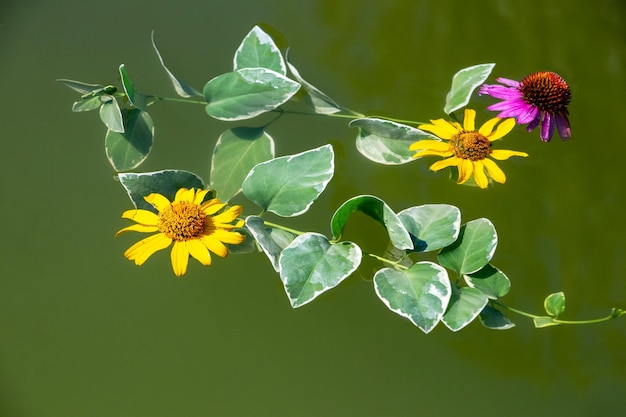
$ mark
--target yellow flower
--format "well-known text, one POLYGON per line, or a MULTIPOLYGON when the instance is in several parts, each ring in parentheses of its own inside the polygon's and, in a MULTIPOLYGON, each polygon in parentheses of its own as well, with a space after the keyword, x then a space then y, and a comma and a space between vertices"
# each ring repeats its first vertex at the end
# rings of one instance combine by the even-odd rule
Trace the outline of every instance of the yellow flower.
POLYGON ((158 233, 143 239, 132 246, 124 253, 125 257, 134 261, 136 265, 142 265, 152 254, 173 244, 171 255, 172 266, 176 277, 185 274, 190 255, 204 265, 211 265, 211 252, 223 258, 229 253, 224 243, 240 244, 246 236, 231 230, 243 226, 243 220, 233 223, 242 211, 241 206, 235 206, 222 210, 226 205, 218 199, 213 199, 203 202, 208 190, 180 188, 176 193, 174 201, 170 202, 164 195, 153 193, 143 198, 158 210, 158 215, 151 211, 140 209, 127 210, 122 214, 123 218, 132 220, 138 223, 122 229, 116 235, 129 231, 133 231, 149 233, 154 232, 158 233))
POLYGON ((438 171, 446 167, 457 166, 459 173, 457 183, 462 184, 469 180, 473 176, 474 182, 481 188, 486 189, 489 183, 488 177, 499 183, 505 183, 506 177, 504 173, 493 160, 487 158, 488 156, 497 160, 505 160, 512 156, 528 156, 528 153, 498 149, 492 149, 492 142, 501 138, 510 132, 515 125, 515 119, 511 118, 503 120, 496 117, 483 124, 479 129, 475 131, 475 111, 467 108, 465 112, 463 126, 456 122, 448 122, 443 119, 431 120, 431 124, 419 125, 419 129, 430 132, 444 140, 420 140, 410 145, 409 149, 416 152, 413 158, 434 155, 446 158, 431 165, 430 170, 438 171))

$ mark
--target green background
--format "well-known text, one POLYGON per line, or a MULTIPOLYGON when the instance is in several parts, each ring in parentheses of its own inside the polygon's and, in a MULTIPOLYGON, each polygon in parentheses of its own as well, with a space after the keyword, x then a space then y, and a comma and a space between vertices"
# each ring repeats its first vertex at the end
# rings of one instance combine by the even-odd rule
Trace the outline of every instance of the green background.
MULTIPOLYGON (((347 128, 345 121, 297 116, 283 118, 270 129, 279 156, 333 143, 338 158, 335 178, 308 215, 287 222, 292 227, 329 233, 330 214, 345 200, 359 194, 376 194, 397 211, 424 203, 457 204, 465 221, 487 216, 495 225, 501 241, 492 262, 510 277, 513 285, 505 303, 540 315, 544 296, 563 289, 568 300, 564 318, 593 318, 608 315, 611 306, 626 308, 624 194, 624 141, 622 129, 626 73, 626 5, 622 0, 488 1, 200 1, 4 1, 0 7, 0 141, 2 247, 0 253, 0 416, 41 416, 453 416, 617 416, 626 414, 626 320, 589 326, 534 329, 530 320, 511 315, 518 326, 509 331, 491 331, 475 323, 455 334, 440 325, 428 336, 388 310, 376 297, 370 280, 377 264, 367 261, 356 275, 302 309, 292 310, 279 279, 264 255, 231 256, 206 269, 193 260, 185 277, 174 278, 166 251, 156 254, 140 268, 121 255, 139 236, 112 237, 126 223, 120 216, 131 204, 107 163, 103 148, 105 129, 95 113, 72 114, 71 105, 78 95, 53 80, 60 78, 119 85, 117 69, 124 62, 139 91, 175 96, 149 41, 152 29, 169 69, 199 90, 212 77, 231 70, 234 50, 255 22, 267 22, 283 31, 292 46, 290 58, 305 78, 345 106, 361 112, 417 120, 443 117, 444 100, 453 72, 476 63, 497 62, 493 75, 517 79, 537 70, 552 70, 563 76, 571 86, 572 141, 541 143, 538 131, 528 134, 520 127, 504 139, 504 148, 528 152, 530 157, 501 162, 509 181, 485 191, 455 185, 445 174, 427 171, 432 159, 389 168, 368 162, 355 150, 356 129, 347 128)), ((141 170, 188 169, 208 179, 210 155, 217 136, 232 125, 208 118, 202 106, 159 103, 150 111, 156 126, 155 147, 141 170)), ((349 223, 344 236, 375 252, 384 249, 382 227, 358 215, 349 223)), ((477 104, 479 125, 487 119, 486 100, 477 104)), ((246 215, 258 211, 249 203, 246 215)))

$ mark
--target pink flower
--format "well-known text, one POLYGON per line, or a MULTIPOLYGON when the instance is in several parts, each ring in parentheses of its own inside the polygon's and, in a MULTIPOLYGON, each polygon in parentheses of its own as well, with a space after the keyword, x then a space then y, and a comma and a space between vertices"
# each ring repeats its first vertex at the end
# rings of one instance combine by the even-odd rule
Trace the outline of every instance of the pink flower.
POLYGON ((572 138, 567 107, 571 99, 571 92, 568 85, 560 76, 553 72, 543 71, 534 73, 523 78, 520 82, 504 78, 499 78, 495 81, 505 85, 482 85, 478 94, 487 94, 502 101, 487 107, 488 110, 501 112, 496 116, 500 118, 515 117, 518 124, 527 124, 527 132, 531 131, 541 124, 540 135, 541 139, 546 142, 550 141, 556 127, 560 136, 563 140, 572 138))

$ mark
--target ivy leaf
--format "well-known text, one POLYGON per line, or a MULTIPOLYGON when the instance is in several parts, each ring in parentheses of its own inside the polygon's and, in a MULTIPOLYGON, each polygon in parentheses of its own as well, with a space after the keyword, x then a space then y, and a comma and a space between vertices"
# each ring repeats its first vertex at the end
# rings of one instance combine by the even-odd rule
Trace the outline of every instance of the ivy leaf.
POLYGON ((256 216, 248 216, 245 220, 246 226, 254 239, 268 258, 277 272, 280 270, 279 261, 279 257, 283 249, 288 246, 295 237, 295 235, 285 231, 278 229, 266 227, 263 218, 256 216))
POLYGON ((120 76, 124 90, 129 101, 132 105, 145 112, 147 112, 148 104, 148 97, 136 91, 132 82, 129 77, 124 65, 125 64, 120 64, 119 70, 120 76))
POLYGON ((559 292, 548 295, 544 301, 544 307, 546 312, 552 317, 556 318, 564 312, 565 308, 565 296, 563 292, 559 292))
POLYGON ((99 97, 102 102, 99 113, 100 118, 107 128, 111 131, 120 133, 124 133, 124 121, 122 113, 117 101, 112 95, 103 95, 99 97))
POLYGON ((391 243, 398 249, 413 249, 413 244, 410 235, 399 218, 387 204, 378 197, 366 195, 362 195, 350 199, 345 202, 335 212, 331 220, 331 230, 334 238, 338 239, 342 234, 348 219, 353 212, 360 211, 381 223, 385 228, 390 238, 391 243))
POLYGON ((246 36, 236 51, 234 59, 234 70, 238 70, 244 68, 264 68, 272 70, 286 76, 286 65, 281 53, 271 36, 266 33, 258 26, 254 26, 250 32, 246 36))
POLYGON ((498 299, 508 294, 511 284, 507 276, 497 268, 488 263, 482 268, 474 273, 463 275, 464 279, 469 286, 478 289, 490 299, 498 299))
POLYGON ((488 305, 487 304, 482 311, 479 316, 481 323, 486 327, 491 329, 500 330, 504 330, 509 329, 515 326, 503 313, 496 309, 488 305))
POLYGON ((263 209, 284 217, 292 217, 305 213, 324 190, 334 174, 334 152, 332 146, 328 144, 321 147, 293 155, 276 158, 256 165, 249 173, 243 182, 242 189, 245 196, 263 209))
MULTIPOLYGON (((158 193, 173 201, 177 191, 181 188, 189 188, 204 189, 205 185, 202 179, 198 176, 188 171, 176 170, 162 170, 162 171, 139 173, 122 173, 118 174, 118 178, 136 208, 148 210, 155 212, 155 208, 150 204, 145 201, 143 197, 153 193, 158 193)), ((204 199, 213 198, 210 192, 204 199)))
POLYGON ((388 308, 397 314, 407 318, 425 333, 429 333, 441 319, 448 305, 451 295, 451 287, 447 272, 443 267, 431 262, 418 262, 406 270, 402 271, 390 268, 381 269, 374 275, 374 282, 375 290, 378 296, 388 308))
POLYGON ((331 98, 320 90, 305 80, 302 77, 296 67, 289 62, 287 57, 287 65, 293 77, 301 86, 300 93, 304 92, 304 102, 318 114, 333 114, 341 111, 341 107, 331 98))
POLYGON ((451 244, 457 239, 460 230, 461 214, 459 209, 455 206, 444 204, 427 204, 406 209, 398 213, 398 216, 409 233, 413 242, 415 252, 426 252, 440 249, 451 244))
POLYGON ((183 81, 179 79, 167 68, 161 55, 156 45, 154 32, 153 30, 151 37, 152 45, 163 68, 170 79, 175 90, 178 95, 182 97, 187 98, 194 96, 202 96, 202 93, 196 90, 183 81))
POLYGON ((470 274, 479 270, 487 264, 491 259, 495 251, 497 244, 497 235, 493 225, 487 218, 481 218, 469 222, 462 226, 457 240, 452 244, 442 249, 438 256, 439 263, 443 266, 452 270, 460 274, 470 274))
POLYGON ((241 191, 243 181, 252 168, 259 163, 272 159, 274 155, 274 140, 263 128, 235 127, 224 132, 218 139, 213 151, 210 178, 210 188, 216 191, 219 198, 225 202, 231 199, 241 191))
POLYGON ((457 72, 453 77, 451 89, 446 96, 446 102, 444 108, 444 113, 449 114, 465 106, 469 103, 473 91, 487 79, 495 66, 493 63, 477 65, 465 68, 457 72))
POLYGON ((235 71, 219 75, 208 82, 204 88, 204 96, 207 102, 205 109, 210 116, 220 120, 230 121, 248 119, 277 108, 291 98, 300 89, 300 84, 277 72, 264 68, 243 68, 235 71))
POLYGON ((380 164, 393 165, 404 164, 413 161, 414 151, 409 150, 409 146, 415 142, 425 139, 438 139, 431 134, 410 126, 386 120, 374 118, 362 118, 350 121, 349 126, 359 128, 356 144, 357 148, 362 155, 371 160, 380 164))
POLYGON ((360 264, 362 256, 362 250, 355 244, 347 241, 331 244, 325 236, 317 233, 306 233, 294 239, 282 252, 279 259, 280 271, 280 276, 293 309, 299 307, 311 301, 326 291, 335 287, 356 270, 360 264))
POLYGON ((154 126, 149 114, 140 110, 136 109, 124 109, 122 113, 123 123, 125 127, 122 133, 110 130, 107 133, 105 137, 105 149, 108 160, 117 172, 132 170, 141 164, 147 157, 152 148, 154 135, 154 126))
POLYGON ((560 325, 560 323, 554 322, 554 318, 553 317, 545 316, 539 316, 541 317, 537 317, 533 318, 534 326, 537 328, 543 328, 547 327, 560 325))
POLYGON ((476 318, 487 304, 488 299, 480 290, 469 287, 459 288, 452 284, 452 295, 447 309, 442 318, 443 323, 452 331, 457 331, 465 327, 476 318))

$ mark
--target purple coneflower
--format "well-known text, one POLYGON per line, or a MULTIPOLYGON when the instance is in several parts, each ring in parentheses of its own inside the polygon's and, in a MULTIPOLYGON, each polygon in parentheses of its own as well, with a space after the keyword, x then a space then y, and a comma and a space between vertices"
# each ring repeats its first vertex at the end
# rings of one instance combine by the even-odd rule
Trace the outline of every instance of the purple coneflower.
POLYGON ((541 122, 540 136, 543 141, 549 142, 554 132, 555 125, 561 138, 565 140, 572 137, 568 116, 567 106, 571 99, 571 92, 566 82, 557 73, 546 71, 534 73, 523 78, 520 82, 504 78, 496 78, 498 82, 505 85, 482 85, 478 94, 487 94, 502 101, 487 107, 488 110, 501 112, 496 116, 503 118, 515 117, 518 124, 528 124, 527 131, 533 131, 541 122))

